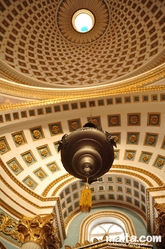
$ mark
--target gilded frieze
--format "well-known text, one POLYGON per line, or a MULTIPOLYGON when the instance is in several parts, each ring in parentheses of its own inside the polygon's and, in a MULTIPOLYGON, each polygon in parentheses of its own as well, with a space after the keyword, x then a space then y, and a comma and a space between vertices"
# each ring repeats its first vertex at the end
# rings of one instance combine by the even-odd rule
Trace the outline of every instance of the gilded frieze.
POLYGON ((165 184, 162 185, 164 186, 155 187, 147 188, 147 191, 150 192, 164 191, 165 189, 165 184))
POLYGON ((32 89, 29 88, 25 90, 24 86, 19 85, 15 85, 12 89, 10 82, 0 80, 0 88, 1 92, 5 94, 9 94, 17 96, 25 96, 30 98, 45 99, 40 101, 35 102, 29 102, 18 104, 1 105, 0 110, 8 110, 32 107, 39 105, 41 106, 47 104, 61 103, 62 102, 83 99, 99 98, 100 97, 111 96, 119 94, 128 94, 134 92, 160 91, 165 90, 165 85, 155 86, 146 86, 157 80, 165 77, 165 65, 162 65, 155 69, 149 72, 135 78, 126 80, 120 83, 120 88, 116 86, 112 87, 107 85, 106 87, 96 88, 92 88, 92 91, 87 90, 83 89, 83 90, 78 89, 78 90, 73 92, 72 90, 66 92, 59 90, 55 90, 51 89, 51 91, 44 90, 32 89))

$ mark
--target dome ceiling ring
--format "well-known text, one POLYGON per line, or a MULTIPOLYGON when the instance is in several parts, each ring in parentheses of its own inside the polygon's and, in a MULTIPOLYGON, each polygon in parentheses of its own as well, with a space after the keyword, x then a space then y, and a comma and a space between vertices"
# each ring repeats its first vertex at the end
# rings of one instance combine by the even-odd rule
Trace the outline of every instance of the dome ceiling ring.
POLYGON ((107 29, 109 24, 110 16, 109 9, 105 1, 101 0, 91 0, 93 1, 84 0, 83 2, 78 0, 63 0, 65 1, 61 1, 57 10, 57 25, 59 30, 63 37, 64 37, 69 41, 72 43, 81 44, 85 44, 90 43, 97 40, 98 39, 105 33, 107 29), (79 32, 75 30, 72 23, 72 19, 75 13, 82 9, 87 10, 93 14, 95 21, 93 28, 89 31, 84 33, 79 32))

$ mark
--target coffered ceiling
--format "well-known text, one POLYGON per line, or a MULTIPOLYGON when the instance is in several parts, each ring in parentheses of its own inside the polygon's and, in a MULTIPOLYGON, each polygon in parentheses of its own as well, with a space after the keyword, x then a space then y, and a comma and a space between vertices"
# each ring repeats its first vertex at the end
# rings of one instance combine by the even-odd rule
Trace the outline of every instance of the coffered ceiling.
POLYGON ((61 223, 67 226, 72 218, 79 212, 78 203, 83 186, 80 180, 73 177, 64 170, 57 147, 58 142, 64 134, 68 134, 86 123, 91 115, 93 122, 116 137, 117 141, 114 164, 110 171, 96 182, 90 185, 94 206, 105 205, 123 206, 139 213, 150 228, 150 215, 154 215, 152 205, 156 202, 164 202, 165 162, 165 6, 164 0, 143 0, 133 1, 129 0, 111 1, 93 0, 89 1, 69 0, 36 0, 4 0, 1 4, 1 13, 0 36, 1 40, 0 81, 0 162, 2 169, 2 187, 3 207, 17 218, 22 214, 31 215, 49 213, 55 208, 59 211, 61 223), (94 28, 89 32, 82 34, 75 31, 71 23, 73 14, 80 8, 86 8, 94 14, 96 21, 94 28))

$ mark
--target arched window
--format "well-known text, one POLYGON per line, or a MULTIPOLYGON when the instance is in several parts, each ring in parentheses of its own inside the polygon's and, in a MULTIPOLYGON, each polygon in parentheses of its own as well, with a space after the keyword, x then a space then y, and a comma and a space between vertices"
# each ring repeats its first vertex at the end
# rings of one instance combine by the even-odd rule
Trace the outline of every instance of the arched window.
POLYGON ((99 240, 102 240, 104 236, 107 236, 113 239, 117 238, 118 237, 123 237, 125 236, 125 232, 123 228, 117 224, 108 222, 109 223, 104 223, 98 224, 91 229, 89 237, 89 241, 93 241, 94 237, 95 238, 99 240))
POLYGON ((80 229, 79 238, 80 244, 85 243, 83 242, 88 241, 93 242, 94 237, 95 238, 99 240, 105 239, 105 238, 108 234, 108 237, 112 238, 112 240, 118 237, 126 236, 127 233, 130 236, 136 235, 136 233, 135 229, 131 220, 128 216, 123 213, 113 210, 106 210, 102 211, 99 211, 89 215, 85 218, 81 224, 80 229))

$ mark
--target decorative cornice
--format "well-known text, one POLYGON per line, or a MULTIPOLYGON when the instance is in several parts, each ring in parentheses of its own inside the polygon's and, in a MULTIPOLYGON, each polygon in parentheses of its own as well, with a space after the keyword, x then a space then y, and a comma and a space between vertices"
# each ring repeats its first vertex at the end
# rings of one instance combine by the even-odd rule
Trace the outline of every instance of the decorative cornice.
MULTIPOLYGON (((36 207, 38 209, 49 209, 55 207, 53 206, 40 206, 26 198, 18 192, 13 188, 1 177, 0 178, 5 185, 14 193, 23 200, 28 203, 34 207, 36 207)), ((56 201, 58 200, 58 197, 50 198, 43 198, 38 195, 34 193, 33 192, 32 196, 39 200, 43 202, 56 201)), ((8 195, 5 192, 3 193, 6 195, 8 195)), ((18 206, 21 206, 19 205, 21 204, 17 203, 18 206)), ((10 196, 10 199, 15 202, 13 199, 12 200, 10 196)))
POLYGON ((155 86, 149 86, 149 85, 158 81, 165 77, 165 63, 156 68, 138 76, 118 82, 114 82, 113 86, 107 84, 100 87, 84 88, 58 89, 51 89, 53 88, 48 89, 36 87, 24 86, 20 84, 14 83, 1 79, 0 80, 0 89, 1 93, 10 95, 12 96, 25 97, 33 99, 37 99, 41 101, 39 101, 20 103, 22 104, 14 104, 2 105, 0 108, 1 111, 8 110, 33 107, 36 106, 42 106, 47 104, 51 104, 60 103, 66 101, 80 100, 102 97, 111 96, 119 94, 128 94, 133 92, 135 93, 139 92, 160 91, 165 90, 165 85, 155 86))
POLYGON ((165 201, 165 195, 162 195, 158 196, 154 196, 153 199, 164 199, 165 201))
POLYGON ((159 187, 157 187, 147 188, 147 191, 150 192, 163 191, 165 190, 165 185, 163 183, 163 186, 159 187))
MULTIPOLYGON (((22 214, 20 213, 9 205, 2 200, 1 201, 1 205, 5 212, 5 210, 6 210, 13 215, 19 219, 23 218, 22 217, 22 214)), ((29 210, 28 211, 25 207, 23 208, 27 210, 27 211, 33 215, 35 214, 29 210)), ((4 193, 8 198, 10 197, 4 193)))
MULTIPOLYGON (((19 218, 23 218, 21 217, 23 216, 14 209, 6 203, 5 203, 3 200, 1 204, 3 208, 12 214, 19 218)), ((16 199, 14 199, 2 190, 1 190, 4 195, 5 196, 9 199, 14 203, 20 207, 24 210, 25 210, 33 215, 37 214, 28 209, 24 206, 21 205, 19 201, 19 203, 14 200, 16 199)), ((36 206, 37 208, 40 206, 36 206)), ((28 201, 29 203, 29 200, 28 201)))

